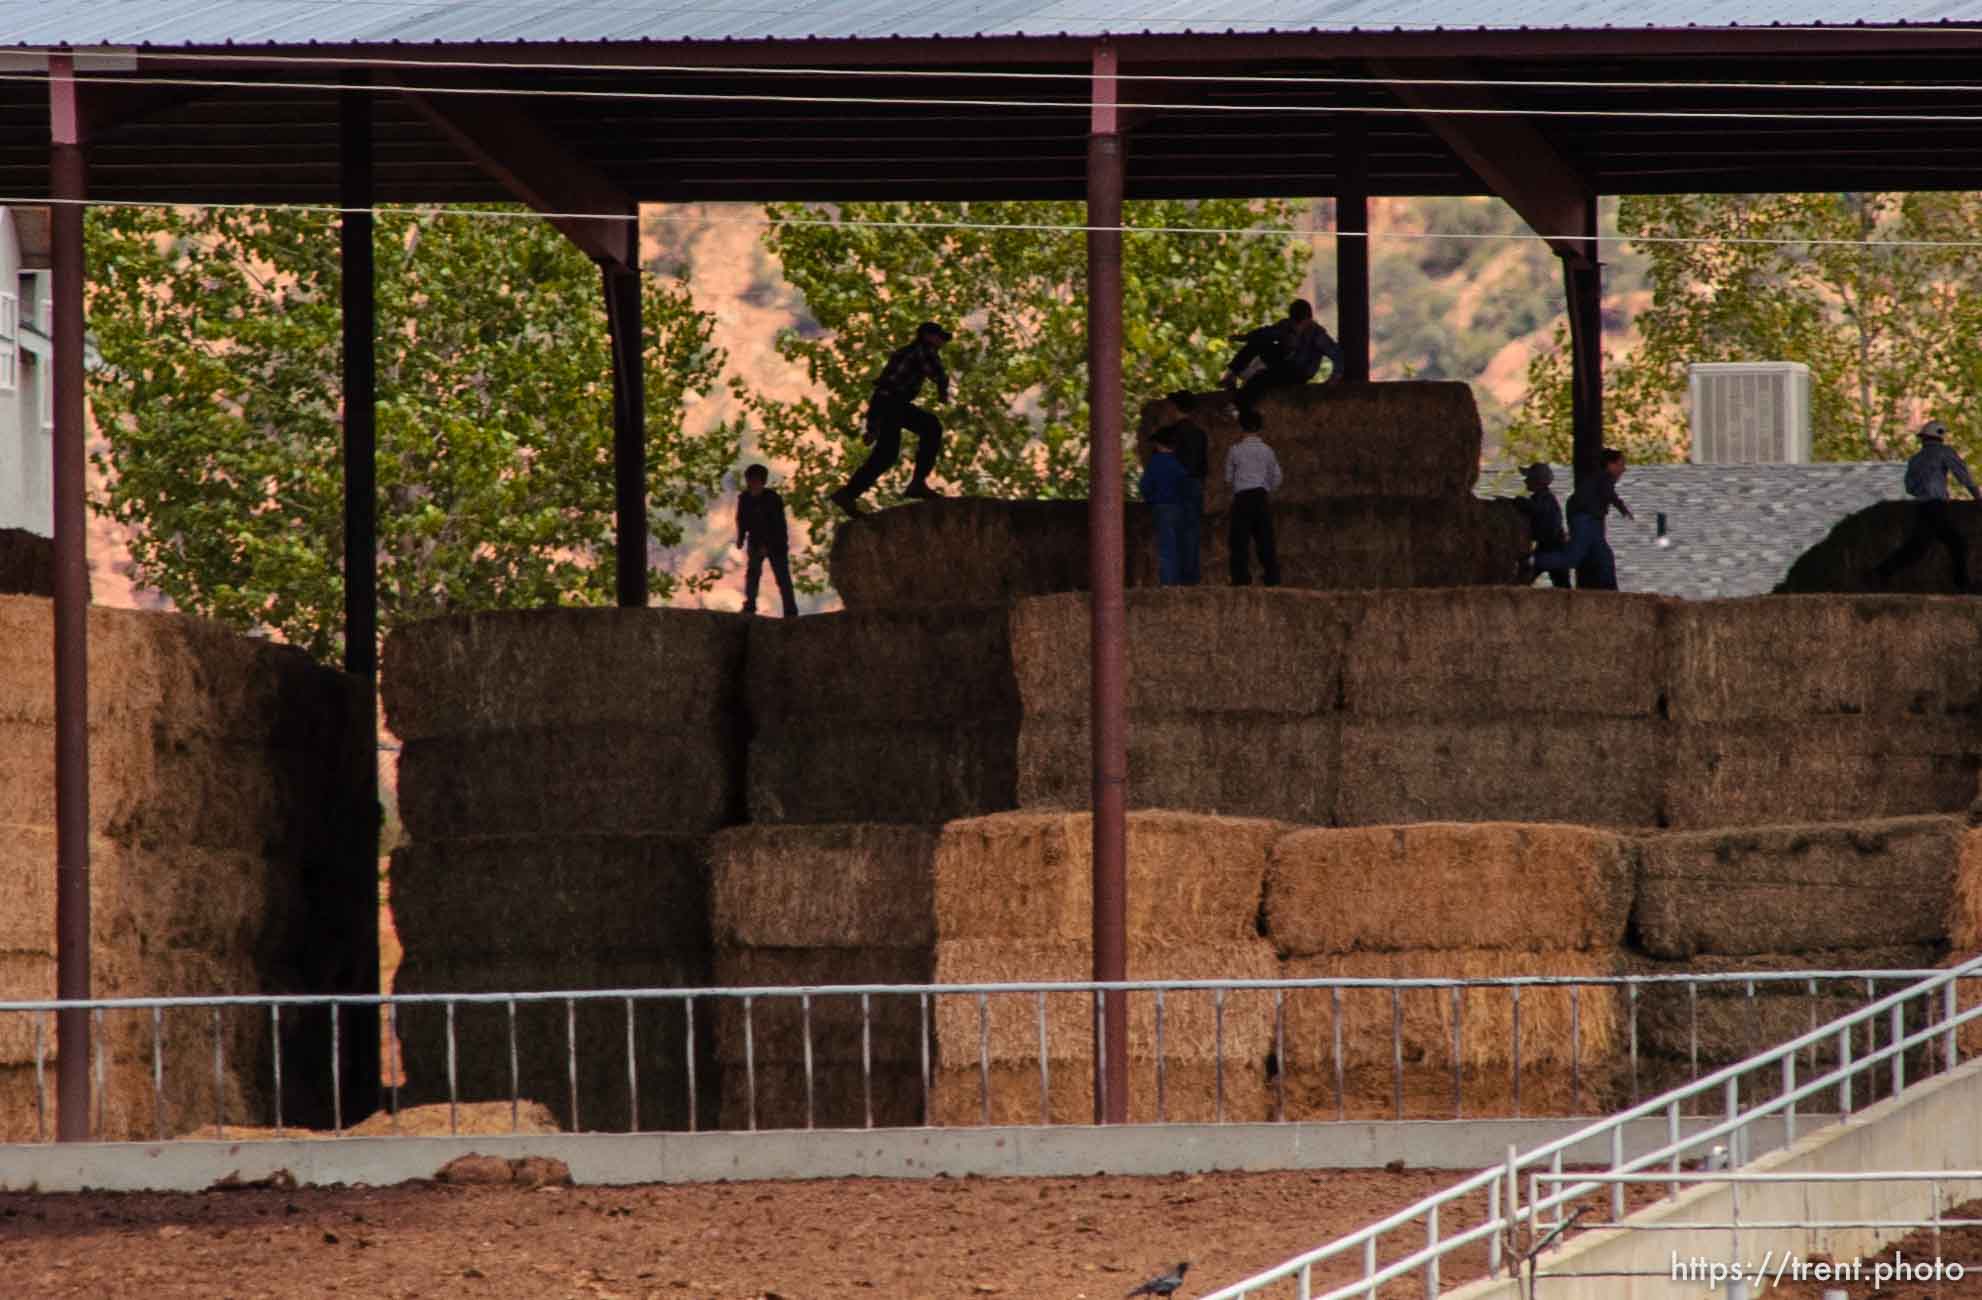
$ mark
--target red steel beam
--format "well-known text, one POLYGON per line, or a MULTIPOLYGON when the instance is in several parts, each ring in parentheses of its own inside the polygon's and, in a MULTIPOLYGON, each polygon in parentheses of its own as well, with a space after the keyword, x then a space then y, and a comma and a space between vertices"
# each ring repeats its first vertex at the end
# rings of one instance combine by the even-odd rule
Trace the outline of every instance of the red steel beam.
POLYGON ((1372 72, 1390 82, 1389 90, 1404 104, 1423 113, 1423 122, 1501 198, 1564 257, 1585 257, 1585 245, 1576 237, 1588 220, 1592 202, 1587 182, 1561 156, 1551 142, 1529 122, 1519 117, 1461 115, 1437 110, 1498 108, 1502 106, 1482 87, 1412 85, 1407 79, 1414 75, 1464 79, 1477 74, 1464 65, 1444 64, 1434 68, 1377 62, 1371 65, 1372 72))
MULTIPOLYGON (((91 995, 87 626, 90 590, 86 545, 84 382, 84 139, 73 55, 51 55, 48 72, 51 156, 54 364, 53 501, 55 569, 54 583, 57 997, 62 1002, 86 1000, 91 995)), ((57 1011, 57 1139, 65 1143, 90 1139, 91 1057, 88 1011, 78 1007, 57 1011)))
POLYGON ((426 95, 406 90, 404 97, 428 122, 519 200, 542 212, 627 213, 626 219, 552 218, 552 224, 596 262, 637 270, 637 203, 611 181, 572 157, 571 151, 533 117, 497 96, 426 95))
MULTIPOLYGON (((1117 101, 1117 51, 1103 42, 1093 47, 1091 128, 1087 172, 1087 311, 1090 421, 1090 503, 1092 819, 1092 922, 1093 978, 1098 981, 1126 980, 1126 908, 1125 507, 1123 477, 1122 268, 1123 157, 1117 101)), ((1095 1027, 1095 1122, 1104 1124, 1128 1121, 1127 996, 1116 990, 1099 999, 1103 1011, 1095 1027)))

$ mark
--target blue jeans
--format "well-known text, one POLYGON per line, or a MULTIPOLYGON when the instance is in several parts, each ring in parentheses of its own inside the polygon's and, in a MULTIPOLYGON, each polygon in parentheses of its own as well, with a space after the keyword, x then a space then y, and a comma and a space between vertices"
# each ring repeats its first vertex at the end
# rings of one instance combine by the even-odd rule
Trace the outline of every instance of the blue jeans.
POLYGON ((1192 478, 1187 481, 1183 499, 1176 508, 1182 513, 1177 528, 1176 542, 1178 549, 1178 583, 1182 585, 1198 585, 1201 580, 1201 527, 1204 497, 1204 480, 1192 478))
POLYGON ((1537 553, 1533 559, 1533 567, 1538 573, 1571 568, 1579 570, 1579 585, 1586 589, 1617 590, 1614 554, 1606 539, 1603 519, 1579 512, 1569 517, 1570 540, 1562 549, 1537 553))
POLYGON ((1185 518, 1188 507, 1181 504, 1159 504, 1152 507, 1155 520, 1158 560, 1159 584, 1165 586, 1179 585, 1182 566, 1182 535, 1185 530, 1185 518))

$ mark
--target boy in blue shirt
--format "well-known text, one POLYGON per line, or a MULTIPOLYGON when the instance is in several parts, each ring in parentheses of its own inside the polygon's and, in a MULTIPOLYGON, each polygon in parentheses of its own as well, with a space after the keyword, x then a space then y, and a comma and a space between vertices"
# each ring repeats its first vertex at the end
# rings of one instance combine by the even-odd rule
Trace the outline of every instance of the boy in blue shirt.
POLYGON ((1158 430, 1151 438, 1154 448, 1140 481, 1141 498, 1152 507, 1155 516, 1159 569, 1159 584, 1167 586, 1180 584, 1183 578, 1182 547, 1188 493, 1191 488, 1189 473, 1175 453, 1176 435, 1168 427, 1158 430))

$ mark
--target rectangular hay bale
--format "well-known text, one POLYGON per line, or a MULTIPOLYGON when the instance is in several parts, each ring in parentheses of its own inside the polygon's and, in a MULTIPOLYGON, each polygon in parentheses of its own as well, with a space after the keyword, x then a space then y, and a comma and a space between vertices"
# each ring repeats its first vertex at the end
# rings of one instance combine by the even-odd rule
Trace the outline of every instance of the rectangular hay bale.
POLYGON ((1347 719, 1342 726, 1336 821, 1343 825, 1391 824, 1429 821, 1559 823, 1605 826, 1647 827, 1660 824, 1668 748, 1664 725, 1650 718, 1562 717, 1542 714, 1494 720, 1347 719))
POLYGON ((392 914, 408 960, 466 962, 481 968, 554 968, 558 962, 640 961, 675 952, 706 954, 710 950, 706 841, 697 835, 593 835, 497 836, 408 843, 394 852, 390 866, 392 914))
MULTIPOLYGON (((1126 797, 1130 807, 1324 824, 1332 818, 1339 778, 1339 726, 1332 716, 1302 717, 1242 712, 1227 715, 1130 713, 1126 797)), ((1084 810, 1090 807, 1092 790, 1091 736, 1086 718, 1028 718, 1019 731, 1016 803, 1020 808, 1084 810)))
POLYGON ((1974 799, 1982 752, 1972 721, 1956 717, 1899 719, 1858 715, 1740 723, 1673 726, 1673 763, 1665 785, 1668 825, 1682 829, 1856 821, 1966 811, 1974 799))
POLYGON ((1357 722, 1395 718, 1464 719, 1505 725, 1536 717, 1558 722, 1573 718, 1653 719, 1660 716, 1664 630, 1670 599, 1651 595, 1547 592, 1509 586, 1387 593, 1365 602, 1344 653, 1344 708, 1357 722))
POLYGON ((1267 935, 1283 954, 1300 956, 1351 951, 1442 948, 1542 950, 1616 949, 1623 944, 1633 898, 1635 865, 1631 842, 1615 832, 1570 825, 1494 823, 1424 823, 1415 825, 1310 829, 1280 838, 1273 848, 1266 893, 1267 935))
MULTIPOLYGON (((1212 1062, 1167 1062, 1159 1095, 1154 1061, 1133 1061, 1129 1071, 1128 1123, 1260 1123, 1273 1118, 1272 1089, 1262 1062, 1227 1060, 1222 1075, 1212 1062)), ((1044 1119, 1038 1067, 1005 1063, 992 1065, 989 1072, 990 1125, 1089 1124, 1094 1123, 1094 1084, 1091 1064, 1055 1069, 1049 1062, 1044 1119)), ((985 1124, 985 1077, 978 1065, 945 1065, 933 1077, 929 1124, 946 1127, 975 1127, 985 1124)))
MULTIPOLYGON (((1272 998, 1266 991, 1236 990, 1225 993, 1222 1026, 1216 995, 1206 990, 1178 990, 1164 998, 1163 1055, 1166 1062, 1212 1062, 1221 1052, 1227 1061, 1264 1061, 1272 1042, 1272 998)), ((987 1043, 992 1063, 1037 1065, 1040 1054, 1040 994, 989 994, 982 1006, 974 994, 938 995, 933 1013, 939 1066, 976 1065, 987 1043)), ((940 984, 1083 981, 1092 979, 1091 951, 1087 944, 976 939, 940 941, 936 946, 934 980, 940 984)), ((1279 966, 1269 945, 1257 939, 1217 944, 1172 945, 1130 941, 1126 976, 1132 980, 1273 979, 1279 966)), ((1094 1000, 1092 993, 1045 993, 1045 1053, 1054 1064, 1092 1061, 1094 1000)), ((1128 1037, 1130 1061, 1154 1061, 1156 1054, 1156 1000, 1153 993, 1130 993, 1128 1037)))
MULTIPOLYGON (((856 984, 925 985, 934 975, 930 948, 753 948, 724 946, 717 949, 712 965, 714 986, 795 988, 856 984)), ((798 1063, 804 1060, 807 1033, 805 1001, 796 996, 754 997, 747 1011, 740 996, 717 999, 713 1008, 718 1059, 729 1065, 744 1062, 747 1050, 759 1063, 798 1063)), ((919 995, 874 995, 869 997, 867 1052, 871 1060, 897 1063, 922 1059, 924 1013, 919 995)), ((858 1063, 862 1058, 862 1010, 859 996, 841 994, 810 997, 810 1037, 815 1062, 858 1063)))
POLYGON ((387 636, 382 653, 380 685, 387 723, 404 741, 535 728, 622 725, 653 728, 716 729, 738 725, 747 621, 712 611, 664 608, 559 607, 452 615, 398 627, 387 636))
POLYGON ((870 1105, 874 1127, 919 1127, 925 1123, 920 1065, 876 1061, 866 1077, 857 1062, 816 1062, 811 1078, 809 1110, 804 1065, 790 1062, 758 1062, 753 1073, 738 1062, 721 1069, 720 1128, 733 1131, 755 1130, 861 1129, 867 1126, 870 1105))
POLYGON ((1673 606, 1667 634, 1671 664, 1671 716, 1685 724, 1761 722, 1836 715, 1909 720, 1982 714, 1982 609, 1970 600, 1871 595, 1778 595, 1729 600, 1679 602, 1673 606))
POLYGON ((715 727, 671 728, 611 725, 545 727, 415 740, 404 744, 399 763, 398 808, 407 833, 419 840, 498 835, 702 832, 741 820, 745 800, 742 738, 715 727))
MULTIPOLYGON (((1351 986, 1340 990, 1340 1030, 1344 1067, 1389 1068, 1400 1048, 1405 1063, 1449 1072, 1455 1058, 1455 1016, 1452 988, 1429 987, 1395 990, 1351 986)), ((1529 975, 1573 979, 1621 975, 1622 955, 1615 951, 1518 952, 1494 949, 1351 953, 1287 959, 1281 973, 1287 979, 1492 979, 1529 975)), ((1525 1065, 1565 1064, 1573 1059, 1593 1070, 1621 1053, 1624 1044, 1619 992, 1615 985, 1563 983, 1523 986, 1520 991, 1520 1055, 1525 1065)), ((1514 1052, 1515 994, 1510 986, 1460 987, 1457 1014, 1457 1060, 1464 1070, 1511 1063, 1514 1052)), ((1285 1030, 1297 1069, 1331 1061, 1337 1030, 1333 989, 1315 988, 1288 992, 1285 1030)))
POLYGON ((1647 836, 1641 843, 1642 865, 1632 924, 1641 948, 1654 958, 1683 959, 1698 953, 1725 955, 1944 943, 1965 834, 1965 824, 1953 817, 1917 817, 1839 825, 1825 824, 1647 836))
MULTIPOLYGON (((1130 716, 1245 713, 1307 717, 1336 710, 1343 649, 1361 597, 1292 590, 1210 586, 1140 590, 1127 593, 1125 694, 1130 716)), ((1085 594, 1019 600, 1011 607, 1011 655, 1025 718, 1087 719, 1090 704, 1089 655, 1092 610, 1085 594)))
MULTIPOLYGON (((1092 936, 1092 816, 1085 813, 1012 813, 952 822, 943 827, 934 860, 934 913, 937 933, 944 940, 1023 938, 1030 942, 1082 943, 1092 936)), ((1244 941, 1254 939, 1269 850, 1284 829, 1280 823, 1168 811, 1133 811, 1126 822, 1127 933, 1131 941, 1194 944, 1244 941)))
POLYGON ((843 611, 792 620, 751 619, 745 674, 745 706, 757 730, 810 729, 846 721, 890 726, 908 723, 955 725, 1017 714, 1018 698, 1011 657, 1009 605, 944 604, 843 611))
POLYGON ((717 945, 741 948, 927 948, 936 940, 935 880, 942 832, 933 827, 903 825, 831 824, 735 827, 711 839, 711 929, 717 945))
POLYGON ((750 743, 746 768, 749 819, 761 823, 883 822, 929 824, 1011 809, 1016 806, 1018 778, 1018 724, 1015 717, 936 724, 839 723, 831 719, 758 732, 750 743))

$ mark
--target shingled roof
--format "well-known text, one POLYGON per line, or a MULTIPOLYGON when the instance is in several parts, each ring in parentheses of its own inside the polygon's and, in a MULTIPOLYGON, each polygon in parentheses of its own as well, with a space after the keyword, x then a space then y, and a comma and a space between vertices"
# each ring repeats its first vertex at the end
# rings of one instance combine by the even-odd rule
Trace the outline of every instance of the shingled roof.
MULTIPOLYGON (((1630 467, 1618 491, 1635 513, 1635 521, 1612 518, 1607 533, 1617 557, 1621 588, 1697 599, 1768 593, 1782 580, 1797 557, 1820 540, 1842 519, 1881 500, 1903 498, 1904 462, 1726 465, 1643 465, 1630 467), (1669 546, 1656 545, 1656 515, 1666 514, 1669 546)), ((1512 495, 1520 490, 1513 476, 1496 476, 1482 485, 1482 495, 1512 495)), ((1566 502, 1571 473, 1566 466, 1555 466, 1557 495, 1566 502)))

